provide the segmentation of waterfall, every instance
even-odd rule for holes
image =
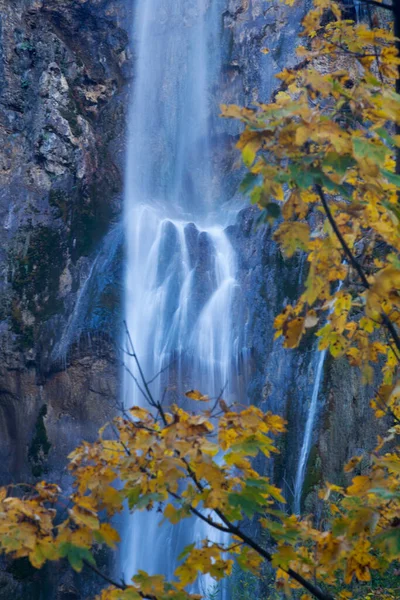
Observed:
[[[88,318],[93,310],[103,290],[109,282],[115,257],[121,245],[122,231],[119,223],[113,226],[105,237],[92,262],[87,275],[81,285],[76,298],[74,307],[62,332],[52,351],[51,356],[52,361],[60,363],[66,368],[68,353],[73,343],[77,341],[85,329],[88,325]]]
[[[222,208],[217,175],[214,171],[211,142],[218,116],[218,104],[213,102],[212,90],[217,85],[220,68],[220,31],[222,10],[217,0],[137,0],[133,38],[136,57],[136,77],[132,87],[125,189],[126,276],[125,281],[125,317],[142,369],[155,397],[166,394],[166,401],[185,402],[183,392],[194,387],[214,398],[224,389],[224,397],[234,394],[238,349],[238,342],[232,317],[232,309],[237,291],[235,255],[226,232],[228,210]],[[141,568],[151,574],[160,573],[171,579],[177,564],[177,556],[186,544],[207,538],[218,539],[205,524],[187,520],[179,526],[161,525],[159,515],[154,512],[133,514],[124,530],[122,570],[127,580]],[[144,405],[144,399],[130,376],[126,373],[124,383],[124,406]],[[203,578],[199,591],[206,592],[213,581]],[[135,364],[127,357],[129,370],[135,371]]]
[[[293,510],[294,514],[300,515],[301,511],[301,501],[307,464],[309,457],[311,448],[313,432],[317,414],[318,400],[323,374],[323,370],[328,350],[327,348],[321,351],[317,350],[317,363],[311,400],[306,423],[305,431],[298,464],[295,480]],[[343,283],[341,280],[337,287],[337,293],[341,290]],[[331,314],[333,305],[328,313]],[[342,264],[346,265],[346,260]]]
[[[323,369],[327,353],[327,348],[319,353],[312,394],[305,430],[295,481],[293,510],[296,515],[300,515],[301,511],[301,500],[307,463],[310,454],[312,439],[317,412],[318,404],[318,399],[323,373]]]

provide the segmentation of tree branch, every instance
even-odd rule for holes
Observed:
[[[395,7],[386,3],[382,2],[378,2],[377,0],[362,0],[363,4],[374,6],[388,10],[393,12],[395,11]]]
[[[129,588],[124,582],[119,583],[115,581],[101,571],[94,565],[90,563],[86,560],[83,560],[83,563],[91,570],[95,573],[106,582],[111,585],[123,591]],[[139,590],[135,590],[138,595],[145,600],[160,600],[157,596],[145,594]]]
[[[214,509],[216,514],[226,526],[228,532],[240,538],[245,543],[256,551],[261,556],[266,560],[271,563],[273,559],[273,555],[258,544],[238,527],[231,522],[219,509]],[[290,568],[287,569],[281,568],[285,572],[319,600],[335,600],[333,596],[324,592],[317,586],[307,580],[302,576]],[[201,493],[204,489],[204,486],[199,482],[195,474],[186,460],[182,458],[188,473]],[[216,527],[213,522],[211,526]]]
[[[330,210],[324,191],[320,185],[316,185],[316,189],[319,196],[329,222],[331,225],[334,232],[351,264],[358,274],[362,283],[366,289],[370,289],[370,285],[367,279],[363,269],[356,259],[343,237]],[[380,315],[383,323],[390,333],[397,348],[400,352],[400,338],[393,323],[385,313],[381,312]]]
[[[201,512],[191,505],[189,505],[189,508],[192,513],[212,527],[222,532],[227,533],[231,533],[230,529],[223,526],[215,522],[201,513]],[[177,494],[168,489],[168,493],[174,498],[180,501],[183,499]]]
[[[86,560],[84,558],[83,562],[86,566],[100,577],[106,582],[111,585],[121,590],[125,590],[127,587],[125,583],[123,582],[119,583],[116,581],[112,579],[101,571],[95,566]]]
[[[281,569],[319,600],[335,600],[332,594],[326,593],[317,586],[305,579],[302,575],[291,569],[285,569],[281,567]],[[248,545],[269,562],[272,562],[273,557],[271,553],[265,550],[238,528],[232,525],[233,529],[232,533],[240,538]]]
[[[229,533],[238,537],[246,544],[252,548],[263,558],[271,563],[273,559],[272,554],[260,546],[255,541],[236,526],[218,509],[214,509],[215,514],[219,517],[226,527],[209,519],[194,507],[190,507],[191,512],[204,521],[212,527],[225,533]],[[131,355],[135,361],[144,387],[150,404],[159,410],[165,427],[169,425],[160,402],[156,402],[150,390],[146,381],[138,358],[135,352],[133,344],[126,322],[124,321],[126,331],[131,349]],[[317,586],[307,580],[301,575],[295,571],[290,569],[281,569],[285,572],[318,600],[335,600],[333,596],[328,593],[326,593]],[[197,477],[186,459],[176,452],[177,455],[181,460],[185,466],[186,471],[200,492],[204,492],[204,487]],[[157,600],[157,598],[147,597],[147,600]],[[169,490],[168,491],[174,498],[174,494]],[[180,499],[179,495],[175,495],[176,499]],[[126,589],[119,586],[117,586],[121,589]],[[102,576],[101,571],[98,575]]]
[[[140,362],[136,354],[133,343],[126,321],[124,319],[124,324],[126,331],[127,336],[131,347],[132,356],[134,359],[136,364],[145,390],[148,397],[149,403],[159,411],[162,420],[165,426],[168,424],[164,410],[160,402],[155,401],[148,384],[147,380],[145,379],[143,371],[141,367]]]

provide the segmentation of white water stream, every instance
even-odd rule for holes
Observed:
[[[151,384],[153,396],[160,397],[167,388],[167,400],[182,401],[184,391],[193,387],[212,397],[218,395],[225,385],[225,396],[233,392],[237,350],[231,308],[237,291],[235,255],[225,231],[227,221],[224,209],[219,208],[211,150],[213,124],[218,114],[218,105],[213,102],[212,91],[220,72],[219,54],[221,1],[215,0],[138,0],[135,14],[134,45],[136,56],[136,76],[131,95],[125,202],[126,263],[125,312],[127,325],[146,379],[150,380],[163,371]],[[131,516],[125,533],[122,571],[128,580],[140,568],[152,574],[161,573],[171,578],[176,567],[178,554],[186,544],[218,535],[209,531],[207,525],[184,521],[180,527],[160,526],[159,514],[153,512]],[[126,374],[124,386],[125,406],[144,405],[144,400],[131,378]],[[201,584],[205,593],[213,582],[205,578]],[[137,372],[132,360],[127,366]]]
[[[293,512],[297,515],[301,515],[301,502],[307,464],[310,453],[312,442],[312,438],[314,431],[314,427],[316,419],[318,406],[318,399],[322,380],[325,361],[327,353],[327,348],[319,353],[310,405],[307,417],[305,431],[298,464],[295,481],[294,492]]]
[[[307,417],[305,431],[302,445],[295,479],[293,509],[294,514],[301,515],[301,504],[307,464],[310,454],[315,424],[318,411],[318,399],[322,381],[325,362],[328,351],[328,348],[321,351],[317,350],[317,364],[315,372],[315,377],[312,391],[312,395]],[[338,293],[342,287],[343,283],[341,280],[337,288]],[[330,314],[333,309],[333,306],[328,313]]]

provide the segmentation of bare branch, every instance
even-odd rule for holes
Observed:
[[[95,566],[86,560],[84,558],[83,562],[85,565],[100,577],[106,582],[111,585],[121,590],[125,590],[127,587],[125,583],[123,582],[120,583],[114,580],[105,574],[101,571]]]
[[[155,381],[158,377],[172,366],[176,361],[176,359],[173,359],[173,360],[159,371],[154,377],[147,381],[148,386],[149,385]]]
[[[135,351],[133,343],[126,321],[124,321],[124,324],[128,340],[131,347],[132,356],[134,359],[138,369],[143,386],[149,399],[149,403],[159,411],[162,420],[164,425],[168,425],[165,413],[161,404],[156,402],[149,387],[148,383],[145,377],[138,358]]]
[[[380,2],[376,0],[362,0],[363,4],[370,5],[368,6],[373,6],[394,12],[394,6],[383,2]]]

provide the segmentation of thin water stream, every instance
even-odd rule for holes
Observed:
[[[328,349],[320,351],[317,348],[317,362],[315,372],[315,376],[310,404],[307,417],[305,430],[295,479],[294,490],[293,512],[297,515],[301,515],[301,504],[307,464],[310,454],[316,420],[318,412],[318,400],[322,382],[325,362],[327,357]],[[338,293],[342,287],[343,282],[340,282],[337,288]],[[334,309],[330,308],[329,314]]]

